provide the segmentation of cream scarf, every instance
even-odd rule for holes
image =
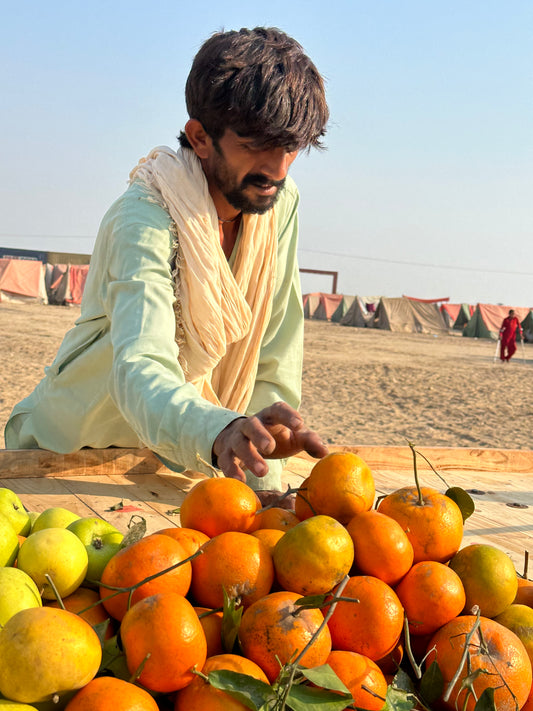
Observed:
[[[179,361],[187,381],[193,383],[204,399],[245,414],[254,388],[261,344],[271,313],[276,267],[277,245],[276,222],[273,209],[262,215],[243,214],[242,230],[232,271],[221,247],[216,209],[208,191],[207,181],[198,158],[191,149],[180,149],[177,153],[166,147],[157,147],[130,172],[130,181],[137,180],[158,191],[157,199],[168,211],[174,223],[177,237],[175,248],[176,338],[179,348]]]

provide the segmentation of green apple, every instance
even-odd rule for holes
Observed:
[[[29,608],[42,606],[42,601],[37,586],[31,577],[26,573],[18,568],[12,567],[2,567],[0,571],[0,628],[4,626],[8,619],[20,610]]]
[[[85,577],[88,582],[99,582],[104,568],[111,557],[121,549],[121,543],[124,537],[112,524],[98,517],[81,517],[67,526],[67,530],[74,532],[85,546],[88,554],[88,569]]]
[[[41,512],[33,524],[32,533],[49,528],[67,528],[68,525],[74,521],[80,518],[80,516],[69,510],[61,507],[51,507]]]
[[[29,534],[31,523],[30,517],[17,494],[11,490],[5,487],[0,487],[0,512],[6,516],[11,523],[16,533],[25,536]]]
[[[0,513],[0,566],[11,566],[16,560],[19,548],[19,540],[17,534],[10,521],[5,515]]]
[[[66,597],[78,588],[84,580],[88,565],[88,556],[85,546],[75,534],[65,528],[48,528],[31,533],[22,544],[18,553],[17,566],[33,579],[41,593],[42,599],[56,599],[54,591],[45,574],[50,576],[61,598]]]

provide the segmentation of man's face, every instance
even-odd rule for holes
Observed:
[[[228,128],[220,140],[213,143],[213,148],[205,166],[208,181],[220,192],[231,206],[245,213],[263,214],[274,205],[284,184],[288,169],[297,156],[297,151],[289,152],[282,147],[266,149],[257,147],[253,140],[241,137]]]

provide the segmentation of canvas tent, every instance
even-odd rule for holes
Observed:
[[[375,309],[369,310],[368,305],[370,304],[379,303],[379,299],[375,301],[368,301],[363,297],[357,295],[354,298],[350,307],[340,321],[340,324],[345,326],[362,327],[366,327],[370,326],[375,314]]]
[[[342,295],[338,294],[331,294],[319,293],[319,302],[317,307],[312,315],[312,319],[331,321],[333,315],[342,301]]]
[[[458,303],[454,304],[444,303],[439,307],[446,324],[449,329],[461,330],[469,320],[473,311],[473,307],[465,303]]]
[[[315,311],[319,305],[320,301],[320,293],[310,293],[302,295],[303,300],[304,318],[312,318]]]
[[[46,264],[46,286],[49,303],[58,305],[69,304],[80,304],[82,299],[85,284],[90,265],[58,264],[54,265]]]
[[[508,315],[510,309],[513,308],[520,322],[525,319],[528,313],[529,309],[524,307],[515,307],[487,304],[477,304],[474,312],[468,323],[463,330],[463,336],[469,337],[498,339],[501,325],[503,321]]]
[[[533,312],[530,308],[525,318],[521,322],[522,330],[523,328],[524,341],[528,343],[533,343]]]
[[[342,295],[342,299],[334,312],[331,317],[331,321],[339,323],[345,315],[351,306],[355,298],[354,296],[348,295]]]
[[[41,261],[21,259],[0,258],[0,301],[14,301],[47,303],[47,296],[44,275],[45,268]]]
[[[392,331],[430,334],[447,332],[447,328],[443,317],[436,302],[429,302],[414,300],[405,297],[393,298],[383,297],[380,301],[372,323],[373,327]]]

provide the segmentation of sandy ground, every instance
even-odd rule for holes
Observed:
[[[516,356],[507,366],[494,361],[496,342],[453,335],[431,336],[346,327],[319,321],[306,321],[302,412],[307,422],[327,443],[349,445],[404,445],[408,439],[418,446],[487,447],[522,449],[533,449],[533,344],[519,345]],[[6,303],[0,303],[0,431],[2,435],[0,446],[4,446],[3,429],[12,407],[30,392],[42,376],[44,367],[52,361],[64,334],[73,324],[80,308]]]

